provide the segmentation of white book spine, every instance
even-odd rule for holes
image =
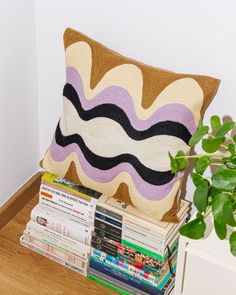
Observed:
[[[144,240],[139,237],[132,235],[132,237],[131,237],[126,233],[122,234],[123,240],[125,240],[129,242],[137,245],[153,252],[162,256],[164,256],[165,250],[165,248],[164,247],[160,247],[153,243],[152,243],[148,240]]]
[[[68,253],[86,261],[88,260],[90,253],[90,247],[79,242],[71,239],[68,237],[62,235],[50,229],[40,225],[32,221],[29,221],[24,231],[24,233],[29,235],[47,244],[57,248]]]
[[[59,257],[60,258],[73,264],[79,267],[85,268],[87,264],[87,263],[70,254],[69,254],[58,249],[39,240],[34,238],[31,236],[24,234],[23,235],[23,239],[28,242],[32,244],[37,247],[41,248],[41,249]]]
[[[143,223],[139,223],[137,220],[133,219],[130,218],[124,215],[123,218],[123,224],[124,224],[138,231],[144,232],[150,235],[154,235],[158,238],[162,240],[165,240],[166,236],[166,233],[161,231],[156,231],[152,228],[154,227],[148,227],[144,224]]]
[[[22,246],[24,246],[33,251],[60,264],[85,276],[87,275],[87,266],[83,267],[80,267],[69,262],[64,260],[56,255],[44,250],[37,246],[36,246],[29,242],[25,240],[23,236],[20,238],[20,242]]]
[[[61,211],[71,215],[75,217],[80,221],[82,221],[92,225],[94,220],[94,209],[92,208],[85,207],[79,203],[73,201],[73,200],[62,197],[60,191],[53,190],[53,194],[51,191],[51,188],[47,189],[45,185],[41,185],[39,196],[39,202],[42,204]]]
[[[86,245],[90,245],[91,235],[93,230],[93,226],[90,226],[77,220],[72,216],[63,213],[55,209],[39,204],[37,204],[31,212],[31,220],[42,225],[47,227],[61,234],[69,237]]]
[[[124,240],[126,240],[132,243],[136,243],[134,241],[138,240],[137,239],[141,241],[145,241],[151,245],[154,245],[160,249],[164,248],[165,246],[165,241],[163,240],[157,239],[156,240],[154,236],[141,235],[140,233],[133,230],[127,229],[126,228],[122,230],[122,237],[120,237]]]

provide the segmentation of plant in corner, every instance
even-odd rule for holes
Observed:
[[[174,156],[169,153],[172,173],[176,173],[190,165],[190,161],[194,160],[193,164],[194,168],[192,175],[193,182],[196,187],[193,198],[193,202],[197,210],[196,218],[180,228],[180,234],[193,239],[199,239],[203,237],[206,229],[205,217],[212,211],[214,222],[214,227],[217,235],[221,240],[225,239],[229,230],[232,232],[229,239],[231,253],[236,257],[236,231],[232,230],[236,225],[235,217],[236,209],[236,134],[233,138],[231,135],[236,131],[236,122],[230,121],[222,123],[219,117],[215,115],[211,117],[211,128],[205,125],[201,122],[196,132],[191,138],[189,142],[189,146],[194,146],[201,141],[202,148],[205,153],[201,154],[191,155],[186,154],[181,150]],[[213,170],[211,177],[205,177],[205,171],[210,166]]]

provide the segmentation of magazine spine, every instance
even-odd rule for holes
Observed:
[[[57,256],[38,247],[24,240],[22,236],[20,239],[20,241],[21,245],[43,256],[68,268],[81,274],[85,276],[87,275],[87,267],[83,268],[84,267],[79,267],[69,262],[64,260]]]

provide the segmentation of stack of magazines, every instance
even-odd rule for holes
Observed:
[[[22,245],[79,273],[86,276],[91,280],[111,288],[121,294],[127,294],[142,295],[146,294],[159,295],[168,295],[173,287],[176,267],[177,249],[179,235],[178,231],[181,225],[185,223],[188,217],[189,205],[187,201],[182,200],[178,214],[180,222],[177,224],[159,221],[141,212],[132,206],[114,198],[110,197],[73,183],[65,179],[46,172],[42,177],[39,195],[39,203],[33,208],[30,219],[20,239]]]
[[[182,200],[178,215],[180,222],[176,224],[158,221],[139,211],[133,207],[127,204],[108,196],[101,196],[96,207],[94,226],[94,234],[91,241],[92,249],[88,271],[88,276],[90,279],[115,289],[120,293],[125,294],[148,294],[159,295],[168,294],[173,287],[176,267],[178,236],[179,238],[178,229],[188,219],[189,203]]]
[[[39,203],[33,209],[31,213],[31,219],[27,224],[20,241],[22,245],[65,266],[78,272],[83,275],[87,275],[88,263],[91,251],[91,237],[93,232],[95,211],[97,202],[101,194],[92,190],[75,184],[64,179],[47,172],[43,175],[39,195]]]

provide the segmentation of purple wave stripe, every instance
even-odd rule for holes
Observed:
[[[55,136],[50,147],[50,151],[52,159],[57,162],[64,161],[72,152],[76,153],[79,162],[84,172],[87,176],[95,181],[100,183],[104,183],[112,181],[119,173],[123,172],[127,172],[131,177],[137,189],[142,196],[149,200],[153,201],[157,201],[163,199],[171,190],[174,184],[179,178],[183,176],[183,172],[179,172],[178,177],[174,178],[168,183],[160,186],[152,185],[143,180],[137,172],[130,163],[121,163],[111,169],[103,170],[94,167],[87,161],[78,145],[73,143],[65,147],[62,147],[56,143]]]
[[[111,86],[103,90],[98,94],[91,100],[87,100],[84,93],[83,84],[81,77],[79,73],[75,68],[71,67],[67,67],[66,72],[67,79],[67,83],[71,84],[74,88],[79,96],[82,106],[84,110],[88,110],[93,108],[101,104],[109,103],[117,106],[124,110],[132,125],[136,130],[145,130],[159,122],[168,120],[178,122],[184,125],[189,131],[193,135],[196,131],[196,127],[193,115],[191,111],[187,107],[182,104],[176,103],[171,104],[167,104],[161,107],[154,112],[148,119],[144,120],[138,118],[135,111],[133,102],[132,98],[126,89],[118,86]]]

